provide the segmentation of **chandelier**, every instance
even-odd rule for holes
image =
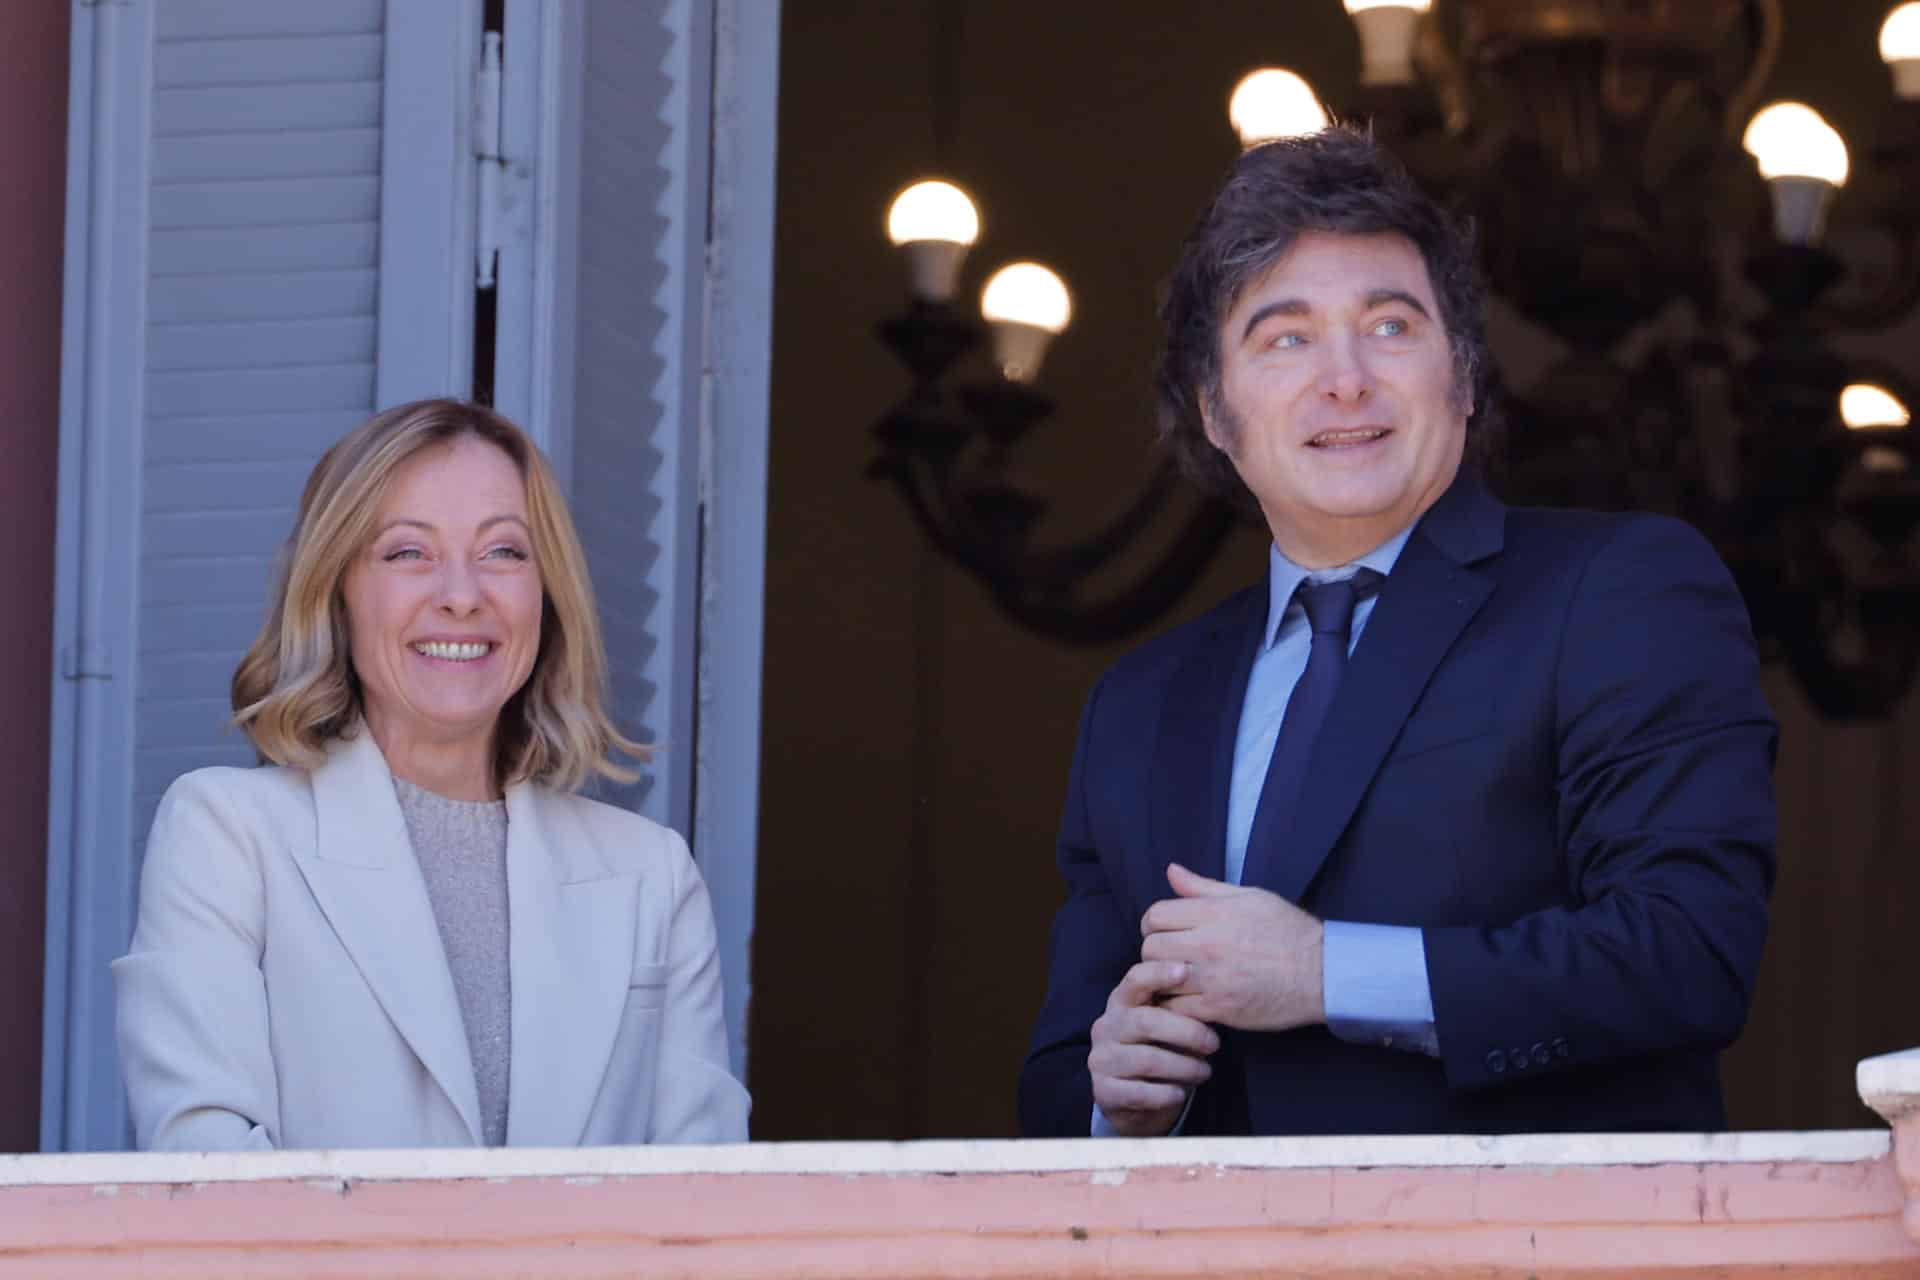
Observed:
[[[1907,407],[1916,394],[1901,370],[1842,357],[1833,340],[1891,327],[1920,301],[1920,2],[1895,7],[1881,29],[1880,54],[1892,74],[1891,140],[1874,151],[1854,194],[1835,205],[1853,170],[1845,141],[1807,104],[1758,102],[1785,33],[1778,0],[1343,0],[1361,41],[1360,89],[1333,114],[1369,124],[1434,195],[1477,221],[1490,291],[1565,352],[1525,389],[1495,388],[1506,429],[1493,454],[1494,487],[1511,502],[1662,511],[1691,521],[1715,543],[1741,586],[1766,656],[1787,663],[1817,708],[1834,719],[1883,714],[1906,690],[1920,661],[1920,471]],[[1172,464],[1163,462],[1111,525],[1072,545],[1044,545],[1035,536],[1047,504],[1009,479],[1016,447],[1055,407],[1034,384],[1049,342],[1071,319],[1067,287],[1041,264],[1015,263],[988,280],[978,320],[954,301],[979,214],[958,186],[936,180],[909,187],[890,209],[889,232],[910,265],[911,302],[879,331],[910,377],[908,394],[877,423],[874,473],[894,483],[931,544],[981,582],[1000,609],[1023,627],[1066,642],[1112,641],[1164,617],[1223,544],[1237,518],[1219,502],[1178,505]],[[1309,84],[1288,70],[1257,68],[1229,95],[1228,116],[1243,145],[1325,127],[1329,114]],[[1131,580],[1098,596],[1091,588],[1143,545],[1160,549]],[[955,375],[972,351],[991,351],[991,373],[962,383]]]

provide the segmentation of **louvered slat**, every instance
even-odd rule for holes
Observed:
[[[251,763],[244,741],[226,729],[230,673],[259,626],[275,558],[288,534],[304,477],[321,450],[371,412],[377,373],[385,7],[377,0],[162,0],[155,72],[146,376],[135,794],[142,830],[152,802],[178,773],[210,763]]]

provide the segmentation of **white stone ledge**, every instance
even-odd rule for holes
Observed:
[[[1891,1135],[1885,1130],[1701,1134],[1274,1138],[1221,1138],[933,1141],[909,1143],[754,1143],[723,1146],[323,1151],[182,1154],[126,1153],[0,1156],[0,1186],[101,1186],[291,1180],[388,1181],[532,1178],[587,1179],[666,1175],[862,1175],[1070,1173],[1164,1167],[1257,1169],[1632,1166],[1780,1163],[1850,1164],[1881,1159],[1891,1151]]]
[[[1865,1103],[1891,1122],[1900,1116],[1920,1109],[1920,1047],[1866,1059],[1858,1064],[1856,1074],[1857,1089]]]

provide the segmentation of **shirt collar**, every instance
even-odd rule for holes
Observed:
[[[1410,524],[1380,546],[1348,563],[1320,570],[1309,571],[1289,560],[1274,544],[1270,544],[1269,606],[1262,647],[1269,650],[1276,641],[1282,621],[1300,583],[1305,580],[1320,582],[1338,581],[1353,576],[1360,568],[1367,568],[1389,576],[1412,531]]]

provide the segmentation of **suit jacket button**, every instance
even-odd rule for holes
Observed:
[[[1546,1043],[1537,1043],[1532,1046],[1531,1057],[1533,1064],[1538,1067],[1545,1067],[1551,1064],[1552,1058],[1551,1050]]]
[[[1551,1050],[1556,1057],[1566,1060],[1570,1055],[1570,1045],[1565,1037],[1556,1037],[1551,1043]]]
[[[1502,1074],[1506,1071],[1508,1064],[1506,1055],[1502,1051],[1494,1050],[1487,1055],[1485,1061],[1486,1066],[1490,1073],[1497,1075]]]

